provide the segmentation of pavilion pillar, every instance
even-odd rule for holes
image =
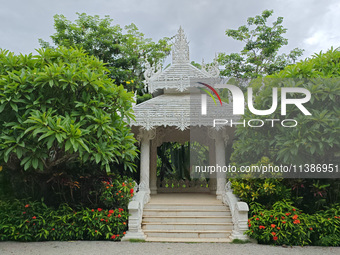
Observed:
[[[229,137],[226,132],[226,129],[222,129],[218,130],[214,129],[209,129],[209,137],[213,139],[215,143],[215,154],[216,162],[215,160],[216,167],[216,195],[217,199],[221,200],[225,193],[226,177],[226,173],[222,171],[217,171],[217,166],[219,166],[221,170],[223,168],[222,167],[226,166],[226,152],[225,147]]]
[[[157,194],[157,144],[155,140],[152,140],[151,143],[150,163],[150,190],[151,194]]]
[[[216,166],[216,162],[215,147],[215,141],[213,140],[211,140],[209,147],[209,165],[212,166]],[[217,186],[216,180],[217,182],[216,176],[216,172],[215,172],[211,174],[209,181],[209,189],[211,194],[216,194],[216,184]]]
[[[141,128],[137,138],[140,142],[141,147],[140,150],[140,190],[145,191],[150,194],[150,185],[149,187],[150,179],[150,140],[151,140],[155,137],[156,133],[154,129],[150,130],[146,130]]]

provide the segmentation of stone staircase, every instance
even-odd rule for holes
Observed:
[[[230,242],[229,237],[233,228],[231,213],[228,207],[222,204],[222,202],[216,199],[216,196],[208,194],[190,193],[186,194],[163,194],[152,196],[150,202],[144,207],[142,225],[143,232],[147,236],[146,241],[163,242]]]

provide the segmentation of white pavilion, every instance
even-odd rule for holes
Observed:
[[[148,241],[201,242],[228,242],[234,239],[248,239],[243,233],[248,227],[248,204],[239,201],[230,188],[230,183],[226,184],[226,177],[222,174],[210,179],[209,183],[195,180],[189,181],[185,180],[169,183],[157,181],[157,148],[165,142],[175,142],[184,143],[190,141],[190,131],[194,128],[206,129],[206,135],[199,138],[199,142],[209,147],[209,162],[223,167],[226,163],[226,144],[233,135],[234,129],[230,127],[226,127],[218,129],[203,126],[190,119],[190,81],[219,78],[219,70],[217,66],[212,65],[207,68],[198,69],[190,63],[188,42],[182,28],[180,28],[176,36],[172,51],[172,63],[169,67],[162,71],[160,67],[155,68],[148,65],[145,74],[146,84],[150,93],[161,94],[149,100],[134,106],[135,120],[130,123],[132,131],[140,142],[140,181],[136,195],[129,205],[129,214],[128,231],[123,240],[140,239]]]

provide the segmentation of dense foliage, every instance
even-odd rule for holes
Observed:
[[[259,241],[259,243],[284,245],[310,245],[310,244],[322,246],[340,246],[340,204],[336,205],[324,211],[320,211],[311,215],[304,213],[289,202],[284,200],[276,202],[270,209],[265,209],[261,204],[255,203],[251,203],[251,210],[253,214],[248,221],[249,230],[245,233]]]
[[[123,117],[130,118],[131,114],[132,93],[128,93],[123,87],[114,85],[112,80],[107,75],[107,70],[102,62],[95,58],[87,55],[79,50],[62,48],[55,49],[40,49],[37,56],[27,55],[16,56],[8,51],[0,51],[0,104],[0,128],[2,132],[0,138],[0,164],[13,171],[38,169],[42,171],[57,171],[62,166],[75,161],[88,162],[95,162],[110,171],[110,162],[122,163],[127,168],[133,169],[133,160],[136,155],[135,141],[127,124],[123,121]]]
[[[127,226],[128,213],[126,209],[120,208],[105,210],[101,208],[90,209],[88,208],[82,208],[75,210],[66,204],[62,204],[56,209],[47,206],[42,202],[36,202],[8,201],[0,201],[0,241],[51,241],[60,240],[64,241],[73,240],[109,240],[118,241],[124,236]]]
[[[144,34],[138,30],[137,26],[133,23],[124,27],[124,29],[118,24],[112,25],[113,20],[108,16],[101,18],[97,15],[91,16],[84,13],[78,14],[78,18],[74,22],[68,21],[64,15],[54,15],[54,25],[56,32],[50,37],[56,46],[75,47],[81,47],[89,54],[97,57],[105,63],[110,73],[110,77],[115,80],[115,84],[122,84],[129,91],[133,91],[137,90],[140,100],[143,100],[144,88],[144,80],[145,62],[148,61],[154,67],[162,63],[164,59],[170,52],[169,38],[163,38],[155,42],[149,38],[145,38]],[[52,47],[46,42],[40,40],[42,46],[47,47]]]
[[[254,119],[294,119],[299,123],[295,128],[287,128],[283,127],[279,124],[272,128],[270,124],[259,128],[247,128],[239,127],[236,132],[238,140],[234,145],[234,152],[232,157],[234,161],[246,163],[259,161],[265,155],[275,162],[282,163],[293,163],[297,164],[304,163],[334,163],[339,162],[340,139],[339,135],[340,129],[340,79],[338,78],[340,74],[340,53],[339,49],[332,49],[324,53],[316,54],[311,58],[287,67],[280,73],[258,80],[253,81],[250,86],[254,89],[254,105],[255,109],[269,109],[272,104],[272,87],[302,87],[308,89],[311,93],[312,97],[310,101],[304,105],[312,115],[306,116],[296,107],[291,106],[287,108],[287,115],[281,116],[279,110],[269,116],[258,116],[247,111],[244,116],[245,120]],[[280,93],[279,93],[278,105],[280,105]],[[298,94],[290,97],[298,98]]]

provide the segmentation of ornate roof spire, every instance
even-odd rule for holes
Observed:
[[[190,63],[189,52],[189,47],[186,36],[185,37],[184,31],[181,26],[180,27],[176,36],[175,37],[175,42],[172,49],[172,62],[173,64],[180,63]]]

